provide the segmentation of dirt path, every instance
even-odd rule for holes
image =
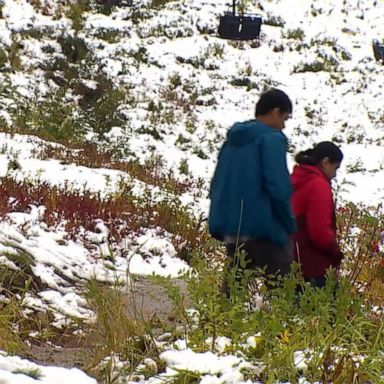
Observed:
[[[128,313],[132,316],[139,314],[143,315],[145,320],[146,319],[158,318],[160,320],[165,322],[174,320],[173,304],[168,297],[164,288],[151,282],[151,281],[140,276],[134,284],[134,291],[132,296],[127,299],[127,307]],[[180,279],[173,279],[173,284],[179,288],[181,294],[186,294],[186,283]],[[138,311],[135,314],[134,311]]]
[[[158,319],[163,322],[171,322],[176,321],[173,312],[173,305],[162,287],[153,283],[147,278],[141,276],[137,276],[133,285],[134,290],[132,291],[131,296],[128,295],[126,303],[128,316],[139,319],[148,320]],[[25,353],[25,357],[31,359],[37,363],[45,365],[52,365],[64,367],[75,367],[84,368],[85,364],[89,361],[90,354],[93,354],[93,346],[79,347],[76,345],[76,341],[69,341],[67,345],[66,341],[59,347],[55,347],[51,345],[44,345],[40,346],[34,345],[30,346],[29,350]],[[185,294],[186,290],[186,286],[185,282],[179,279],[174,279],[173,282],[179,288],[181,293]]]

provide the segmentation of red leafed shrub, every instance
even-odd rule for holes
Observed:
[[[178,181],[173,175],[171,170],[165,171],[161,160],[155,158],[146,162],[145,164],[141,164],[137,161],[114,161],[112,152],[105,151],[101,153],[93,143],[83,144],[82,149],[71,150],[71,149],[49,146],[44,147],[40,152],[40,157],[47,158],[53,158],[65,161],[65,163],[72,163],[92,168],[105,168],[119,170],[127,173],[134,178],[154,186],[158,186],[162,189],[179,195],[188,191],[199,192],[202,188],[202,179],[195,180],[191,177],[185,181]]]
[[[383,259],[384,255],[381,249],[384,239],[384,235],[382,231],[384,227],[384,213],[382,205],[375,207],[368,207],[361,205],[356,205],[351,203],[338,210],[337,215],[339,240],[345,255],[345,259],[343,263],[344,271],[347,275],[352,283],[362,286],[364,293],[368,296],[373,296],[378,300],[384,300],[384,296],[382,292],[382,286],[384,279],[383,267],[384,263]]]
[[[70,235],[75,236],[79,231],[79,226],[91,231],[95,229],[95,224],[102,220],[109,230],[110,241],[118,241],[131,233],[137,233],[147,228],[160,228],[172,234],[172,242],[181,255],[187,260],[191,251],[205,243],[208,239],[208,235],[201,224],[201,220],[196,220],[191,214],[186,207],[182,206],[178,200],[172,200],[154,201],[150,198],[150,194],[144,194],[142,198],[138,198],[131,193],[128,186],[115,195],[104,199],[99,195],[86,191],[82,192],[59,188],[45,183],[35,184],[28,182],[18,182],[8,177],[1,179],[0,190],[0,217],[10,212],[28,212],[31,205],[42,205],[46,207],[43,220],[52,227],[65,220],[66,229]]]

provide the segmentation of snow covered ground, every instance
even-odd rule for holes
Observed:
[[[103,146],[125,150],[125,160],[136,159],[142,161],[160,154],[177,179],[186,179],[180,164],[187,165],[187,175],[203,179],[202,199],[187,193],[181,199],[196,215],[206,215],[209,204],[207,194],[218,151],[228,128],[234,121],[252,118],[255,103],[261,91],[270,86],[280,87],[290,95],[294,103],[293,117],[287,124],[286,133],[292,146],[288,164],[293,167],[293,153],[322,140],[333,140],[341,144],[345,159],[338,176],[339,199],[376,205],[384,199],[384,137],[383,66],[374,61],[371,39],[384,39],[383,13],[384,1],[290,0],[254,1],[249,11],[260,13],[264,21],[259,47],[248,43],[233,43],[219,39],[216,33],[218,18],[227,8],[225,0],[199,0],[170,2],[157,11],[146,7],[151,2],[143,0],[133,8],[144,12],[136,21],[132,9],[114,9],[110,16],[92,12],[85,14],[84,27],[78,34],[85,42],[100,65],[97,70],[105,74],[117,86],[126,90],[134,101],[120,106],[127,120],[99,138]],[[102,256],[108,253],[108,230],[101,222],[97,232],[82,233],[94,246],[90,247],[69,238],[63,227],[50,228],[42,221],[45,206],[32,206],[29,212],[17,212],[6,215],[0,223],[0,260],[11,268],[17,268],[5,255],[21,248],[35,260],[31,271],[48,287],[37,296],[26,296],[26,307],[52,310],[55,325],[60,326],[69,315],[92,321],[94,314],[86,308],[80,287],[82,281],[95,277],[101,282],[127,278],[127,272],[143,275],[155,274],[175,276],[188,265],[179,258],[168,234],[151,228],[116,245],[122,251],[111,261]],[[71,20],[66,17],[53,17],[63,6],[47,0],[40,2],[47,7],[44,15],[26,0],[3,0],[0,22],[0,48],[8,50],[15,42],[19,44],[20,68],[15,70],[6,65],[1,73],[0,114],[8,128],[13,125],[15,101],[43,100],[48,93],[59,89],[59,85],[45,76],[44,67],[56,58],[65,57],[56,37],[74,33]],[[40,159],[36,154],[45,142],[32,136],[0,133],[0,176],[70,187],[76,190],[86,189],[105,196],[116,191],[122,178],[133,183],[132,191],[140,197],[145,186],[120,170],[83,167],[54,159]],[[193,361],[199,369],[201,357],[207,368],[202,383],[235,382],[241,382],[240,366],[244,363],[233,356],[198,355],[187,349],[163,353],[169,367],[188,368]],[[80,384],[96,382],[78,371],[36,366],[31,363],[3,355],[0,364],[0,383],[28,383],[36,380],[13,371],[40,369],[39,383],[58,383],[64,378]],[[117,31],[121,36],[111,43],[97,36],[99,31]],[[26,37],[20,32],[34,29],[43,31],[43,38]],[[316,62],[323,64],[323,70],[316,72],[302,69]],[[88,75],[82,80],[92,89],[95,79]],[[66,95],[68,103],[81,98],[73,92]],[[11,166],[15,160],[19,165],[15,168]]]
[[[49,384],[63,384],[69,382],[85,384],[96,384],[96,380],[92,379],[76,368],[68,369],[63,368],[37,365],[27,360],[14,356],[8,356],[4,353],[1,353],[0,358],[0,382],[3,384],[30,384],[39,382]]]

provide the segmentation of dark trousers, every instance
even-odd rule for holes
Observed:
[[[227,265],[228,271],[232,269],[235,266],[239,268],[236,258],[236,252],[245,253],[245,259],[247,262],[246,269],[265,269],[265,276],[272,276],[273,281],[277,275],[285,276],[290,272],[290,268],[293,258],[290,245],[283,246],[270,242],[272,241],[258,239],[244,242],[236,248],[236,244],[226,244],[227,251],[230,261]],[[223,290],[227,295],[229,295],[227,283],[224,282]]]
[[[233,261],[237,250],[241,252],[244,251],[246,255],[245,258],[248,262],[247,269],[265,268],[266,275],[274,275],[278,274],[285,275],[289,273],[291,264],[293,259],[290,245],[282,246],[271,242],[267,240],[262,240],[258,239],[256,240],[251,240],[239,245],[238,249],[236,249],[236,244],[227,244],[227,254]]]
[[[322,288],[325,287],[326,283],[326,278],[325,276],[322,276],[318,277],[306,278],[305,281],[310,283],[313,286],[318,288]]]

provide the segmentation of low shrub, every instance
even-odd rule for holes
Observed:
[[[8,58],[6,51],[1,47],[0,48],[0,68],[2,68],[7,64]]]
[[[44,205],[46,209],[44,216],[44,222],[53,227],[65,220],[66,229],[71,236],[76,237],[79,226],[89,230],[94,230],[98,220],[102,220],[110,230],[110,242],[120,241],[131,233],[139,233],[145,228],[155,228],[159,227],[170,233],[173,243],[181,258],[188,260],[193,249],[201,247],[206,242],[207,234],[202,225],[202,219],[194,216],[189,207],[182,204],[178,197],[167,194],[155,196],[151,193],[152,185],[144,190],[140,196],[132,195],[132,184],[122,179],[120,189],[113,194],[104,199],[88,191],[81,192],[68,190],[64,187],[53,187],[46,183],[30,183],[17,182],[10,177],[4,177],[0,186],[0,192],[3,197],[0,203],[0,217],[10,212],[24,212],[29,210],[31,205]]]
[[[170,2],[174,1],[176,0],[152,0],[149,6],[149,8],[157,9],[157,10],[162,8]]]
[[[20,51],[22,48],[21,42],[20,44],[19,39],[15,34],[13,34],[12,39],[12,43],[8,51],[8,59],[12,69],[17,71],[21,69]]]
[[[112,89],[105,93],[98,99],[94,103],[86,112],[84,119],[89,125],[91,129],[99,135],[109,132],[112,127],[125,125],[125,117],[121,109],[122,105],[126,103],[127,97],[126,92],[122,89]]]
[[[67,35],[63,35],[57,38],[58,41],[61,46],[63,54],[67,57],[67,60],[71,63],[79,63],[87,57],[89,51],[85,42],[81,37]]]
[[[37,28],[29,28],[31,29],[27,29],[20,31],[20,35],[24,38],[30,38],[38,40],[41,40],[47,33],[41,29]]]
[[[84,25],[84,20],[82,14],[82,9],[79,3],[75,2],[70,4],[69,10],[67,14],[67,16],[72,22],[72,26],[75,31],[75,33],[77,33],[82,30],[82,29]]]
[[[321,71],[330,72],[334,71],[338,63],[336,63],[332,60],[328,60],[327,58],[321,58],[311,62],[309,62],[301,63],[293,67],[292,73],[297,73],[312,72],[316,73]]]
[[[59,89],[48,94],[45,100],[41,101],[37,99],[25,104],[23,100],[19,100],[16,108],[12,111],[15,130],[21,131],[24,133],[33,134],[43,139],[60,143],[79,144],[83,142],[85,130],[83,125],[76,115],[76,103],[65,100],[65,89]]]
[[[176,292],[170,281],[164,283],[157,277],[158,282],[168,288],[169,296],[173,301],[185,325],[185,340],[190,348],[197,352],[216,351],[216,341],[219,336],[225,336],[232,341],[226,352],[240,353],[247,362],[260,369],[247,373],[252,375],[252,380],[267,383],[284,382],[297,383],[304,380],[311,382],[351,382],[352,378],[357,378],[362,381],[381,382],[384,372],[383,368],[384,358],[381,351],[384,346],[383,321],[377,319],[371,311],[371,307],[346,278],[342,278],[337,282],[330,271],[325,288],[320,289],[313,287],[301,280],[296,267],[287,278],[270,281],[268,290],[259,285],[256,292],[264,298],[264,304],[255,310],[249,310],[252,296],[247,288],[249,283],[263,271],[248,271],[243,257],[240,253],[238,266],[229,271],[228,279],[231,295],[229,299],[222,293],[221,286],[224,274],[220,270],[216,261],[197,256],[193,259],[191,271],[187,273],[186,280],[188,285],[187,296],[191,306],[196,311],[192,321],[188,315],[182,295]],[[249,337],[255,339],[255,345],[251,347],[246,345]]]
[[[80,79],[76,79],[71,83],[73,90],[75,94],[81,96],[81,98],[79,101],[79,106],[85,111],[92,111],[93,109],[97,109],[98,105],[102,98],[108,97],[108,93],[112,92],[114,87],[112,82],[105,74],[101,73],[96,75],[93,80],[94,86],[88,86],[86,82],[85,82]],[[112,108],[116,108],[116,106],[112,106]]]
[[[281,16],[276,16],[269,13],[267,13],[267,15],[263,20],[263,24],[273,26],[280,27],[284,27],[285,23],[285,22]]]
[[[115,43],[119,41],[120,37],[122,34],[119,30],[115,29],[113,29],[99,28],[95,33],[95,37],[99,39],[103,40],[109,43]]]
[[[291,39],[300,40],[300,41],[304,40],[305,34],[304,30],[298,28],[296,29],[288,29],[287,31],[283,31],[282,33],[282,37],[284,38]]]
[[[384,260],[384,214],[382,205],[375,207],[365,206],[361,204],[357,205],[349,202],[348,204],[340,207],[337,213],[339,241],[345,253],[344,267],[345,273],[353,284],[358,286],[365,297],[369,297],[370,301],[377,305],[381,305],[384,301],[384,295],[381,288],[383,282]],[[362,166],[357,163],[357,167]]]

